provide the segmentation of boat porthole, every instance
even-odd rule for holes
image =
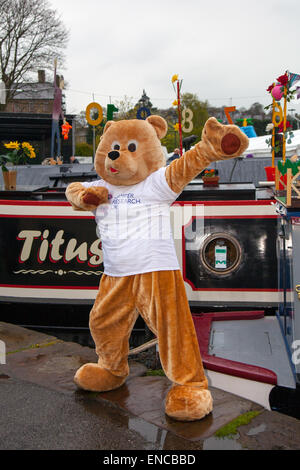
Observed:
[[[206,270],[217,275],[226,275],[235,271],[239,266],[241,262],[242,252],[240,244],[233,236],[223,232],[212,234],[206,237],[200,249],[200,258],[202,263]]]

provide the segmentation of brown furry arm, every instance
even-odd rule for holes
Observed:
[[[173,160],[166,170],[166,179],[168,184],[172,191],[176,193],[180,193],[187,184],[191,181],[205,168],[211,163],[208,159],[197,150],[197,145],[195,148],[186,152],[183,156],[175,160]]]
[[[108,191],[105,187],[97,186],[92,186],[86,189],[80,182],[75,182],[67,186],[66,192],[66,196],[67,200],[71,203],[73,209],[78,210],[91,211],[96,209],[100,204],[108,203]]]
[[[214,118],[209,118],[205,125],[202,134],[202,140],[196,144],[194,148],[188,151],[181,157],[173,161],[166,169],[166,179],[169,186],[175,193],[178,193],[205,168],[213,161],[228,159],[241,155],[247,149],[249,142],[248,137],[240,130],[238,126],[232,125],[222,125]]]

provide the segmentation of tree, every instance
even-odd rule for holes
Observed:
[[[202,130],[206,121],[209,117],[207,108],[208,104],[207,102],[201,102],[198,98],[196,94],[188,93],[184,93],[181,97],[181,112],[186,108],[192,109],[193,115],[192,122],[194,127],[190,133],[183,133],[183,138],[192,135],[197,135],[197,140],[194,142],[198,142],[201,138]],[[174,148],[179,146],[179,139],[178,132],[174,132],[174,124],[178,122],[178,113],[176,108],[170,108],[167,110],[159,110],[159,114],[163,116],[167,120],[168,124],[168,133],[164,139],[162,139],[162,144],[166,146],[170,153]]]
[[[64,51],[66,47],[69,33],[65,28],[56,11],[51,8],[47,0],[0,0],[0,71],[6,90],[6,103],[13,98],[19,84],[23,82],[29,82],[33,73],[40,69],[49,70],[53,71],[53,64],[56,57],[61,64],[64,58]]]
[[[93,156],[93,145],[86,143],[79,143],[77,144],[76,145],[75,152],[76,156]]]
[[[116,120],[131,119],[134,117],[132,112],[133,108],[133,98],[126,95],[125,94],[123,99],[119,101],[116,101],[115,104],[116,108],[118,108],[118,113],[116,113],[115,118]]]
[[[76,118],[76,124],[77,122],[80,127],[87,127],[86,112],[87,111],[83,110],[78,114],[77,113],[75,120]]]
[[[190,133],[198,136],[197,143],[201,138],[202,130],[206,121],[209,117],[208,110],[208,102],[203,102],[199,100],[196,94],[188,93],[184,93],[181,98],[181,105],[182,109],[187,108],[191,109],[193,113],[193,120],[192,118],[193,125],[193,129]],[[190,134],[184,134],[183,132],[183,138]]]
[[[248,111],[248,112],[251,116],[252,117],[258,119],[264,119],[265,117],[265,113],[263,105],[257,102],[256,102],[252,104]]]

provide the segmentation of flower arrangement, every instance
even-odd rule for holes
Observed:
[[[300,79],[300,75],[298,74],[287,72],[276,79],[276,82],[272,83],[267,89],[272,98],[272,103],[264,108],[267,110],[272,107],[273,113],[272,123],[268,124],[266,131],[268,132],[272,131],[272,138],[266,139],[267,145],[271,147],[272,153],[272,167],[274,167],[274,155],[282,149],[283,153],[283,159],[285,159],[285,153],[286,143],[290,144],[294,136],[292,127],[289,121],[286,120],[287,103],[294,99],[298,89],[291,90]],[[282,134],[283,140],[275,139],[275,127],[277,127],[279,133]],[[284,112],[281,107],[280,100],[284,97]]]
[[[206,171],[205,169],[202,175],[202,178],[204,186],[218,186],[219,182],[218,170],[216,169],[207,169]]]
[[[283,122],[281,122],[278,127],[279,132],[283,132],[284,131],[284,127]],[[294,138],[294,133],[293,135],[292,131],[288,131],[289,133],[289,139],[291,139],[287,141],[287,143],[291,143],[291,140],[293,136]],[[292,128],[290,121],[287,120],[286,123],[286,129]]]
[[[296,74],[290,74],[287,72],[277,78],[277,82],[270,85],[267,90],[272,96],[275,100],[279,102],[283,96],[286,98],[287,102],[289,102],[294,99],[297,89],[291,90],[291,88],[297,80],[295,77]],[[272,105],[272,104],[265,107],[265,109],[269,109]]]
[[[7,166],[10,162],[11,166],[15,166],[19,165],[26,164],[27,158],[32,159],[36,157],[36,155],[33,147],[30,143],[26,142],[19,143],[18,141],[12,141],[4,145],[9,151],[5,154],[0,156],[0,164],[3,172],[7,172],[8,170]]]
[[[206,171],[205,169],[203,176],[201,177],[209,177],[209,178],[213,177],[218,176],[218,170],[212,169],[207,169]]]

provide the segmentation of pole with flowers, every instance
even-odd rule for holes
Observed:
[[[272,150],[272,167],[275,168],[275,153],[278,149],[275,141],[276,127],[282,134],[282,159],[284,163],[286,159],[286,143],[290,143],[293,136],[292,130],[287,131],[291,126],[287,118],[287,103],[293,99],[297,89],[291,90],[295,83],[300,80],[300,75],[286,71],[285,73],[277,78],[277,82],[272,83],[267,90],[272,95],[272,104],[264,108],[267,109],[272,108],[273,112],[272,117],[272,136],[271,140],[267,140],[267,144],[271,144]],[[282,97],[284,100],[284,109],[282,110],[280,103]]]
[[[272,168],[275,168],[275,150],[277,150],[275,146],[275,140],[276,128],[282,124],[283,120],[283,113],[282,108],[279,102],[282,97],[281,87],[274,82],[268,89],[267,91],[270,91],[272,96],[272,124],[268,126],[267,130],[271,129],[272,131],[271,145],[272,153]],[[270,143],[269,141],[266,142]]]
[[[16,181],[17,173],[16,166],[23,165],[27,163],[27,158],[32,159],[36,157],[35,151],[32,145],[28,142],[24,142],[20,143],[17,141],[12,141],[3,145],[8,149],[7,153],[0,155],[0,164],[2,171],[4,186],[6,190],[16,190]]]
[[[275,180],[275,190],[285,190],[290,204],[292,187],[298,192],[298,189],[293,186],[293,180],[297,175],[294,166],[298,167],[298,163],[294,164],[293,160],[296,156],[286,160],[286,145],[291,143],[294,136],[290,122],[287,119],[287,103],[293,100],[298,89],[291,89],[300,79],[300,75],[287,71],[277,78],[277,82],[272,83],[267,90],[272,95],[272,104],[266,107],[265,109],[272,107],[272,123],[267,126],[267,131],[272,129],[272,138],[266,140],[267,144],[272,146],[272,167],[266,167],[265,169],[272,177],[267,179]],[[275,153],[281,148],[282,160],[278,162],[275,168]],[[278,137],[282,136],[282,143],[276,143],[276,128],[279,132]],[[280,103],[282,97],[284,100],[283,111]]]
[[[174,74],[172,78],[172,84],[177,97],[177,98],[173,103],[174,107],[175,105],[177,106],[178,114],[178,126],[179,138],[180,152],[180,156],[182,156],[183,151],[182,138],[182,134],[181,113],[181,108],[180,93],[182,82],[183,81],[178,79],[178,74]],[[176,126],[175,130],[178,127]]]

